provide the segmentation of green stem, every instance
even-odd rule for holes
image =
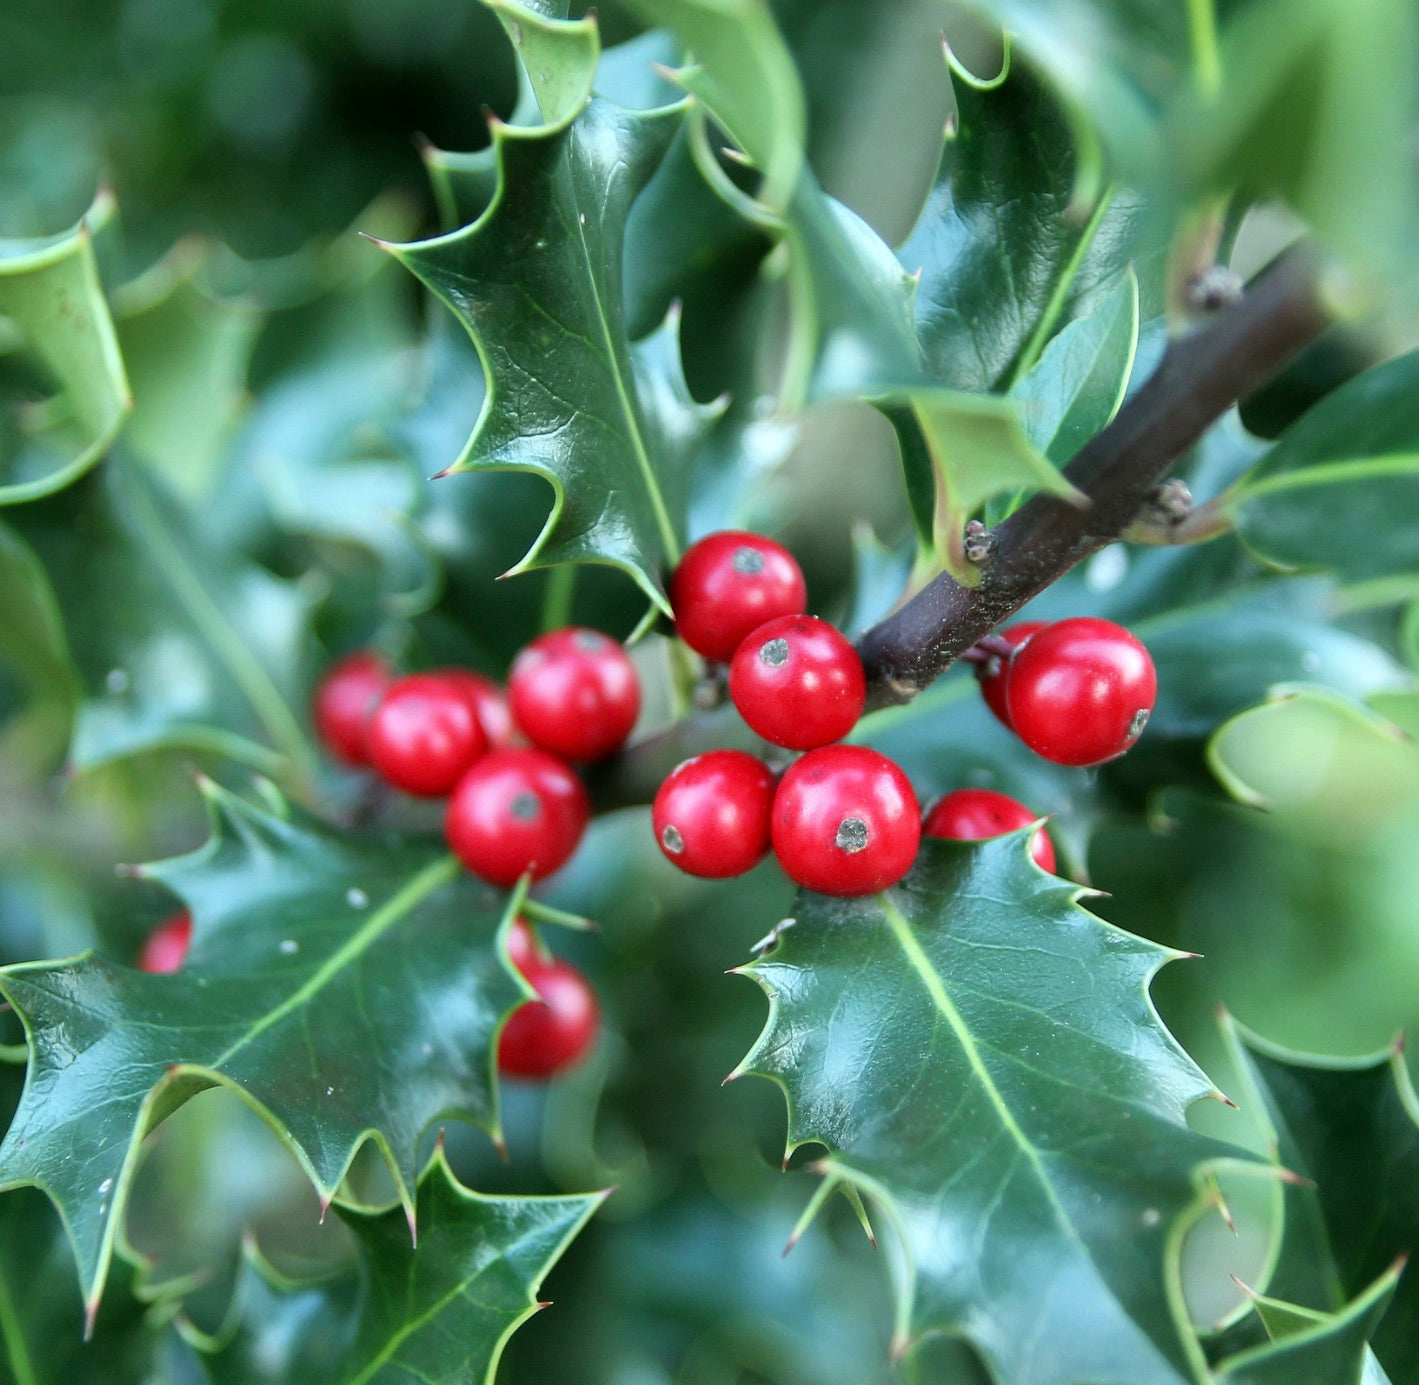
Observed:
[[[563,628],[571,623],[577,573],[576,564],[566,563],[550,568],[541,611],[541,630],[545,632]]]
[[[6,1352],[16,1385],[38,1385],[38,1379],[31,1360],[8,1284],[2,1271],[0,1273],[0,1335],[4,1341]]]

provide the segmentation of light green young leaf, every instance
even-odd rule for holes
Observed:
[[[0,505],[30,500],[63,488],[95,464],[118,435],[132,400],[110,312],[99,277],[92,244],[93,230],[114,214],[112,198],[102,194],[84,220],[70,233],[45,241],[0,242],[0,329],[0,380]]]
[[[590,95],[600,53],[600,32],[593,16],[573,21],[567,19],[568,0],[482,0],[497,16],[512,43],[538,103],[543,120],[550,125],[559,125],[579,111]]]
[[[1272,1300],[1256,1297],[1252,1303],[1273,1338],[1270,1344],[1252,1349],[1221,1363],[1216,1376],[1217,1385],[1391,1385],[1388,1377],[1368,1344],[1391,1302],[1399,1275],[1398,1267],[1389,1269],[1350,1304],[1332,1314],[1312,1313]]]
[[[759,199],[771,214],[783,211],[794,195],[804,163],[803,151],[806,132],[806,104],[794,62],[774,19],[767,0],[628,0],[629,8],[647,22],[662,25],[674,34],[695,65],[678,74],[683,86],[702,101],[764,177]]]
[[[1022,427],[1036,448],[1057,466],[1063,466],[1114,417],[1124,397],[1133,367],[1139,332],[1138,280],[1130,267],[1122,274],[1095,311],[1068,324],[1048,343],[1036,364],[1010,388],[1007,396],[1020,404]]]

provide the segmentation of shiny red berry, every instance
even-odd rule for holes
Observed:
[[[1079,767],[1099,764],[1121,755],[1133,745],[1147,723],[1156,699],[1156,673],[1148,650],[1128,631],[1110,621],[1094,618],[1074,618],[1054,623],[1032,637],[1013,659],[1006,684],[1010,726],[1033,751],[1052,762]]]
[[[393,679],[391,672],[379,656],[370,651],[358,651],[332,664],[317,684],[312,703],[312,714],[321,742],[332,756],[351,766],[364,766],[368,764],[365,736],[367,720]]]
[[[558,869],[574,853],[591,814],[587,792],[574,772],[557,758],[535,747],[492,751],[476,762],[454,789],[445,814],[445,833],[450,847],[470,871],[492,884],[510,887],[528,870],[538,879]]]
[[[966,788],[947,793],[928,813],[924,826],[924,835],[960,840],[981,840],[1017,830],[1035,822],[1039,817],[1023,804],[1002,793],[985,788]],[[1056,870],[1056,855],[1051,841],[1044,829],[1039,829],[1031,843],[1031,855],[1041,868],[1051,873]]]
[[[450,667],[436,670],[438,675],[461,689],[472,704],[489,749],[505,748],[516,743],[517,739],[507,695],[501,687],[491,679],[468,670]]]
[[[709,879],[742,875],[764,858],[770,848],[770,818],[775,786],[774,775],[760,759],[736,750],[714,750],[681,763],[662,784],[653,803],[652,820],[657,842],[668,859],[688,874]]]
[[[796,750],[812,749],[838,740],[854,727],[865,706],[866,684],[862,662],[852,644],[831,624],[810,615],[791,615],[772,620],[755,630],[737,649],[730,666],[729,687],[732,700],[750,729],[774,744]]]
[[[920,809],[911,785],[900,768],[888,758],[866,747],[838,745],[810,751],[785,771],[774,801],[772,817],[772,847],[785,872],[800,885],[827,894],[845,896],[867,894],[890,887],[906,873],[915,859],[921,835]]]
[[[503,1074],[528,1079],[548,1079],[566,1070],[582,1059],[594,1045],[599,1031],[599,1009],[594,992],[583,974],[569,962],[536,958],[531,965],[518,967],[541,999],[525,1002],[512,1012],[503,1029],[498,1042],[498,1067]]]
[[[722,531],[699,540],[686,552],[671,580],[670,597],[678,634],[694,650],[708,659],[728,662],[747,635],[769,620],[806,611],[806,587],[801,569],[786,548],[761,535],[742,531]]]
[[[411,795],[437,798],[450,792],[467,769],[487,748],[473,703],[460,686],[439,674],[418,674],[394,681],[369,720],[365,737],[370,763],[386,781]]]
[[[640,686],[635,668],[620,643],[597,631],[573,627],[550,632],[529,643],[515,658],[509,677],[509,695],[515,723],[534,744],[572,761],[594,762],[616,751],[630,733],[640,709]]]
[[[977,666],[976,671],[985,703],[1001,723],[1010,727],[1006,705],[1007,676],[1014,659],[993,655]],[[997,632],[997,637],[1015,647],[1016,652],[1035,634],[1046,628],[1048,622],[1031,621],[1018,623]]]
[[[163,920],[146,939],[137,963],[139,969],[151,973],[163,974],[179,971],[184,963],[190,943],[192,928],[191,914],[186,911],[180,911]]]

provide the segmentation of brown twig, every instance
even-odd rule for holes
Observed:
[[[1317,259],[1300,248],[1279,259],[1242,297],[1220,309],[1208,323],[1171,342],[1152,378],[1123,406],[1113,422],[1079,452],[1063,473],[1091,502],[1082,510],[1047,495],[1037,495],[997,527],[994,556],[979,585],[967,589],[943,574],[857,642],[869,679],[869,709],[908,702],[984,636],[1082,560],[1118,538],[1133,521],[1175,461],[1234,403],[1253,391],[1329,325]]]

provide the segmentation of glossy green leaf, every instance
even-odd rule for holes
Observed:
[[[117,436],[132,401],[111,317],[100,280],[92,244],[93,228],[114,214],[111,198],[101,197],[74,231],[46,241],[0,242],[0,323],[15,335],[0,334],[0,505],[28,500],[60,490],[94,465]]]
[[[1185,1109],[1214,1090],[1162,1026],[1147,996],[1150,979],[1174,953],[1105,925],[1076,906],[1080,890],[1029,865],[1025,837],[1017,833],[984,843],[926,841],[914,872],[885,894],[844,901],[803,893],[767,955],[745,968],[770,996],[770,1021],[738,1072],[756,1072],[783,1085],[789,1104],[789,1150],[814,1142],[827,1146],[822,1172],[866,1193],[900,1237],[897,1339],[902,1345],[933,1329],[960,1334],[1012,1385],[1179,1383],[1188,1370],[1167,1268],[1181,1224],[1196,1212],[1209,1165],[1241,1153],[1188,1130]]]
[[[998,78],[983,82],[952,62],[958,115],[949,129],[937,177],[915,229],[896,252],[903,266],[920,277],[915,310],[917,329],[935,378],[953,388],[978,390],[1005,387],[1037,361],[1047,340],[1077,312],[1086,311],[1138,253],[1143,212],[1135,198],[1096,190],[1093,206],[1075,207],[1077,164],[1072,135],[1057,103],[1028,67],[1009,62]]]
[[[1231,1028],[1233,1052],[1254,1087],[1278,1159],[1310,1183],[1287,1191],[1288,1218],[1279,1250],[1276,1292],[1294,1300],[1308,1295],[1308,1305],[1330,1312],[1390,1271],[1395,1260],[1408,1254],[1419,1236],[1419,1106],[1399,1045],[1381,1054],[1352,1060],[1314,1058],[1274,1046],[1234,1024]],[[1379,1361],[1396,1382],[1412,1379],[1419,1364],[1419,1281],[1410,1271],[1399,1278],[1391,1307],[1370,1337]]]
[[[1258,1299],[1255,1306],[1275,1338],[1271,1344],[1241,1354],[1223,1363],[1216,1377],[1218,1385],[1389,1385],[1389,1379],[1368,1345],[1394,1294],[1398,1271],[1390,1269],[1346,1307],[1331,1315],[1299,1313],[1290,1306]]]
[[[544,121],[555,126],[574,115],[589,98],[600,51],[599,31],[594,18],[567,20],[567,0],[482,0],[497,16],[514,47],[536,97]]]
[[[300,715],[299,674],[304,652],[307,603],[294,585],[204,544],[185,513],[133,461],[116,455],[100,470],[56,496],[11,512],[11,525],[43,566],[51,591],[40,598],[57,606],[82,693],[69,758],[78,769],[158,748],[188,748],[232,755],[267,771],[306,777],[315,761]]]
[[[40,1185],[59,1206],[76,1251],[85,1298],[97,1304],[142,1136],[194,1093],[219,1083],[251,1103],[289,1144],[326,1201],[333,1195],[358,1147],[370,1138],[385,1157],[412,1218],[418,1139],[429,1122],[450,1114],[498,1131],[492,1044],[501,1019],[520,993],[492,940],[508,909],[507,897],[471,881],[435,843],[362,838],[256,807],[208,784],[215,835],[198,853],[144,869],[179,894],[195,916],[195,933],[187,965],[171,977],[131,971],[92,953],[62,962],[18,965],[0,974],[0,988],[23,1018],[33,1052],[24,1097],[0,1153],[0,1183]]]
[[[0,1378],[8,1385],[143,1385],[182,1378],[173,1369],[178,1359],[189,1364],[193,1355],[169,1324],[176,1309],[175,1303],[152,1305],[141,1290],[140,1273],[126,1257],[116,1260],[110,1291],[86,1341],[84,1310],[73,1290],[71,1251],[52,1208],[41,1195],[27,1189],[0,1196]]]
[[[1057,466],[1063,466],[1111,420],[1122,402],[1132,372],[1139,334],[1138,281],[1130,266],[1103,297],[1095,311],[1068,324],[1048,343],[1038,361],[1009,389],[1009,397],[1020,403],[1022,427],[1036,448]]]
[[[1353,582],[1419,573],[1419,538],[1408,518],[1419,509],[1419,355],[1411,352],[1365,372],[1326,397],[1289,429],[1229,495],[1227,510],[1243,539],[1263,559],[1284,567],[1330,570]]]
[[[1142,189],[1173,216],[1240,189],[1246,198],[1284,197],[1353,263],[1378,274],[1404,272],[1403,255],[1419,209],[1412,166],[1401,150],[1415,112],[1416,26],[1405,0],[1373,0],[1341,11],[1321,0],[1175,5],[1163,0],[1070,0],[1042,7],[1025,0],[971,0],[971,7],[1004,29],[1057,91],[1088,159],[1088,187],[1101,175],[1100,164]]]
[[[283,1278],[254,1251],[247,1255],[232,1322],[213,1345],[207,1368],[215,1385],[278,1385],[297,1380],[317,1385],[389,1385],[416,1380],[431,1385],[490,1385],[508,1338],[540,1305],[535,1297],[543,1279],[603,1200],[597,1194],[557,1197],[489,1197],[459,1185],[439,1151],[421,1176],[417,1192],[418,1248],[412,1246],[403,1208],[374,1212],[337,1209],[355,1237],[356,1273],[309,1285]]]
[[[684,115],[679,107],[638,115],[595,98],[573,122],[530,132],[504,126],[495,131],[500,183],[492,205],[472,226],[434,240],[390,248],[395,255],[448,303],[476,340],[489,379],[488,395],[473,437],[451,469],[516,469],[543,476],[556,491],[551,516],[521,569],[572,561],[606,562],[627,572],[657,604],[664,604],[663,579],[682,549],[689,455],[714,413],[691,400],[678,367],[678,353],[659,343],[634,353],[626,329],[621,287],[621,246],[631,201],[655,170]]]
[[[1167,162],[1146,171],[1147,184],[1180,200],[1234,187],[1250,198],[1282,197],[1303,216],[1323,242],[1390,291],[1412,277],[1407,261],[1419,209],[1419,185],[1402,145],[1419,109],[1419,25],[1407,0],[1367,0],[1340,10],[1322,0],[1262,0],[1232,7],[1218,27],[1214,59],[1203,26],[1193,25],[1199,79],[1178,88],[1166,121]],[[1203,62],[1215,63],[1215,72],[1203,72]]]
[[[769,211],[781,211],[792,198],[802,169],[807,120],[804,96],[793,59],[776,24],[768,0],[629,0],[629,8],[647,22],[665,26],[675,35],[694,65],[679,75],[679,80],[711,110],[732,138],[764,176],[759,196]]]
[[[1009,33],[1011,40],[1057,89],[1076,129],[1094,142],[1101,142],[1114,164],[1130,172],[1158,169],[1164,156],[1161,123],[1163,110],[1185,79],[1194,56],[1188,10],[1167,0],[1065,0],[1043,7],[1026,0],[971,0],[971,7]],[[1212,4],[1205,6],[1208,28],[1212,21]]]

